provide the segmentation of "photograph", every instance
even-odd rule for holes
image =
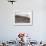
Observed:
[[[0,46],[46,46],[46,0],[0,0]]]
[[[32,25],[32,12],[16,12],[15,17],[15,25]]]

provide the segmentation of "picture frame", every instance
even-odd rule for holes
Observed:
[[[31,11],[25,11],[27,12],[23,11],[19,12],[21,11],[17,11],[14,16],[14,25],[17,26],[32,26],[33,22],[33,12]]]

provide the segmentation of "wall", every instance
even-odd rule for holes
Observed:
[[[18,32],[25,32],[30,34],[32,39],[37,40],[37,41],[44,40],[42,41],[46,40],[46,35],[45,37],[46,33],[46,1],[44,0],[17,0],[16,4],[15,2],[13,6],[10,2],[8,4],[7,0],[0,0],[0,40],[8,40],[15,39],[17,36]],[[15,26],[13,23],[13,18],[15,14],[16,9],[17,10],[23,11],[27,11],[30,10],[28,11],[33,10],[33,25],[31,26]]]

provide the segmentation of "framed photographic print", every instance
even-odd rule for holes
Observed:
[[[14,21],[15,19],[14,24],[17,26],[25,26],[23,25],[28,26],[32,25],[33,19],[32,10],[31,12],[27,11],[29,12],[23,12],[17,11],[14,17]]]

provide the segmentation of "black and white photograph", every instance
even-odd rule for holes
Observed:
[[[32,12],[16,12],[15,17],[15,25],[30,25],[28,26],[32,25]]]

